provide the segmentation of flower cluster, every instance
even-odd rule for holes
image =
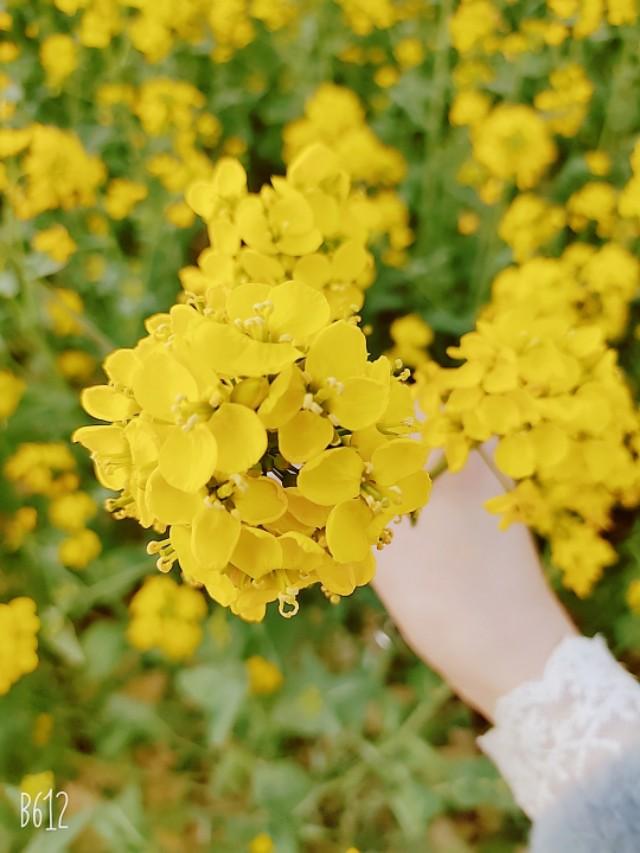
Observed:
[[[207,612],[206,602],[201,593],[188,585],[178,584],[170,577],[161,575],[148,578],[132,598],[129,607],[131,617],[127,630],[128,641],[135,647],[143,651],[159,649],[172,660],[179,661],[190,658],[198,647],[202,639],[202,624]]]
[[[621,26],[635,23],[638,19],[639,10],[635,0],[604,0],[604,2],[591,2],[591,0],[547,0],[547,5],[549,9],[573,35],[577,39],[584,39],[598,31],[605,22],[611,26]]]
[[[353,222],[348,210],[349,179],[329,150],[317,144],[303,151],[289,167],[286,178],[276,177],[257,194],[247,192],[245,172],[237,161],[221,160],[211,182],[193,185],[188,197],[195,210],[206,219],[213,245],[201,268],[182,279],[199,285],[188,301],[148,321],[149,334],[133,349],[116,351],[104,362],[110,384],[85,389],[82,402],[90,414],[110,424],[79,429],[74,437],[91,451],[101,484],[123,493],[109,505],[119,517],[132,517],[169,535],[149,546],[161,570],[168,571],[177,559],[187,580],[204,585],[213,598],[248,620],[262,619],[267,603],[279,600],[281,613],[296,613],[298,590],[318,582],[332,596],[346,595],[373,577],[372,545],[384,546],[392,536],[387,526],[396,516],[415,511],[427,501],[429,485],[423,444],[410,436],[414,426],[411,393],[386,356],[370,361],[364,335],[352,317],[354,283],[367,267],[363,230]]]
[[[59,208],[66,210],[91,205],[95,202],[97,189],[105,178],[105,169],[100,159],[87,153],[75,133],[52,126],[36,124],[21,130],[4,129],[0,138],[0,158],[21,155],[20,170],[21,179],[19,183],[7,183],[5,190],[9,202],[20,219],[29,219],[44,211]]]
[[[366,122],[364,109],[356,94],[349,89],[326,82],[306,101],[304,117],[289,123],[283,131],[285,161],[290,162],[307,146],[316,142],[322,142],[331,148],[354,183],[362,188],[361,192],[354,195],[352,204],[357,206],[357,217],[366,222],[372,234],[388,235],[388,248],[382,258],[390,265],[401,266],[406,259],[406,249],[414,238],[408,223],[408,212],[405,204],[397,193],[391,189],[402,181],[406,172],[406,162],[399,151],[381,142]]]
[[[29,597],[19,597],[0,605],[0,695],[7,693],[11,686],[23,676],[35,670],[38,662],[37,651],[37,635],[40,625],[36,612],[35,602]]]
[[[0,370],[0,420],[8,419],[14,413],[18,406],[25,390],[25,382],[17,376],[12,371],[6,370]]]
[[[357,35],[366,36],[376,30],[386,30],[403,21],[414,18],[424,11],[424,5],[422,0],[337,0],[338,4],[342,9],[346,23]]]
[[[208,308],[215,309],[224,285],[262,282],[274,286],[293,280],[324,296],[329,305],[332,318],[346,318],[358,311],[363,303],[363,292],[373,279],[373,260],[367,249],[368,230],[354,212],[348,175],[338,167],[338,160],[320,144],[308,148],[290,168],[286,179],[275,178],[271,187],[266,187],[258,194],[248,193],[246,174],[239,162],[226,158],[220,161],[212,181],[200,181],[191,186],[187,197],[190,205],[207,223],[212,245],[200,254],[197,267],[189,267],[180,272],[183,288]]]
[[[98,535],[86,525],[96,515],[97,509],[95,502],[86,492],[79,490],[79,480],[74,459],[66,443],[22,443],[5,462],[3,472],[7,480],[13,484],[18,494],[25,497],[42,496],[49,499],[48,514],[51,525],[65,534],[58,544],[58,556],[63,565],[76,570],[83,569],[100,554],[102,547]],[[19,550],[25,536],[35,528],[37,521],[37,511],[33,507],[23,506],[1,525],[6,545],[12,550]]]
[[[432,364],[424,368],[418,383],[418,396],[427,417],[422,433],[430,447],[443,447],[450,469],[462,468],[471,448],[498,436],[494,462],[500,472],[517,482],[513,489],[487,503],[490,510],[502,514],[505,525],[520,520],[550,540],[553,560],[562,571],[565,585],[583,597],[589,593],[605,567],[616,561],[616,550],[605,540],[613,508],[619,504],[630,507],[640,504],[640,417],[613,350],[606,346],[602,327],[581,314],[582,301],[588,301],[579,281],[569,279],[563,265],[537,258],[518,270],[504,272],[494,284],[494,300],[478,322],[475,331],[463,336],[458,347],[449,348],[449,355],[464,362],[459,368],[442,368]]]

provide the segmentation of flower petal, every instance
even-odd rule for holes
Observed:
[[[372,512],[360,498],[356,498],[341,503],[333,508],[328,518],[326,528],[327,545],[336,562],[345,563],[364,560],[372,545],[367,534],[367,529],[372,519]]]
[[[246,574],[255,579],[259,578],[275,569],[281,568],[283,559],[282,548],[277,538],[272,534],[259,528],[242,525],[240,537],[230,561]]]
[[[351,377],[344,382],[341,391],[331,398],[330,411],[337,419],[340,425],[350,430],[361,430],[376,423],[384,413],[388,404],[389,384],[384,384],[366,377]]]
[[[196,558],[202,566],[218,570],[224,569],[229,562],[240,535],[241,524],[239,520],[225,509],[219,506],[203,506],[200,501],[200,508],[194,518],[191,537],[191,547]]]
[[[261,459],[267,448],[267,434],[262,422],[253,410],[240,404],[232,403],[223,403],[209,420],[208,425],[217,443],[218,450],[217,469],[221,474],[242,473],[249,469]]]
[[[327,301],[321,291],[297,281],[289,281],[270,289],[269,299],[274,306],[273,311],[269,318],[269,329],[276,338],[282,335],[289,335],[295,344],[302,342],[327,325],[330,318],[330,309]]]
[[[81,401],[83,407],[89,414],[98,419],[111,422],[129,419],[138,409],[136,401],[108,385],[97,385],[83,389]]]
[[[320,385],[330,377],[343,381],[354,376],[362,376],[366,371],[367,357],[366,339],[359,327],[344,321],[338,321],[323,329],[318,335],[309,349],[305,365],[306,370],[311,376],[314,383]]]
[[[234,496],[234,502],[242,520],[247,524],[256,525],[270,523],[281,517],[287,510],[287,497],[285,491],[280,484],[273,479],[266,477],[250,477],[244,479],[244,487],[237,490]]]
[[[189,524],[201,505],[202,496],[182,491],[175,488],[166,481],[157,468],[148,480],[145,491],[146,504],[150,513],[163,524]]]
[[[357,451],[353,448],[343,447],[324,451],[305,464],[299,474],[297,484],[301,494],[312,502],[322,505],[329,506],[358,496],[364,464]]]
[[[306,390],[303,376],[297,367],[291,366],[278,375],[272,383],[267,396],[258,409],[258,413],[265,426],[269,429],[276,429],[280,427],[293,417],[301,408]]]
[[[206,484],[213,474],[217,460],[217,446],[216,441],[209,429],[202,424],[198,424],[187,432],[180,427],[171,428],[161,448],[158,462],[160,471],[167,482],[176,488],[188,492],[196,492]]]
[[[194,355],[208,365],[211,370],[226,376],[265,376],[279,373],[303,355],[289,342],[272,343],[255,340],[231,326],[211,321],[203,323],[193,334],[193,349]]]
[[[146,355],[133,375],[133,389],[135,397],[142,408],[156,419],[171,423],[175,422],[174,406],[178,398],[183,397],[194,402],[198,397],[198,390],[196,381],[188,369],[181,364],[167,351],[157,350]]]
[[[280,453],[289,461],[297,464],[305,462],[323,451],[332,440],[334,436],[334,427],[328,419],[310,411],[300,411],[278,430],[278,442]]]
[[[428,454],[428,449],[426,445],[419,441],[406,438],[398,438],[383,444],[374,451],[371,460],[373,467],[373,477],[377,483],[383,486],[388,486],[410,475],[423,468]]]

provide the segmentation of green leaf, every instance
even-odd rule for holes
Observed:
[[[229,735],[245,700],[247,689],[247,679],[244,667],[240,661],[227,661],[217,665],[203,665],[184,670],[177,675],[176,687],[183,697],[205,711],[208,718],[208,742],[213,745],[218,745],[224,742]]]
[[[126,648],[123,625],[115,622],[102,620],[93,624],[82,634],[81,643],[85,657],[87,676],[92,680],[99,681],[110,675],[117,666]]]
[[[262,762],[256,764],[253,775],[253,795],[256,803],[271,811],[284,814],[290,813],[304,798],[312,788],[312,781],[299,765],[289,760]]]

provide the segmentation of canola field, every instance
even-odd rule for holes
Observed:
[[[371,588],[377,549],[392,548],[394,520],[429,510],[428,454],[441,453],[439,469],[462,470],[471,450],[488,442],[505,490],[486,505],[503,526],[524,522],[535,535],[548,577],[583,632],[603,634],[630,671],[640,674],[640,3],[630,0],[0,0],[0,853],[183,853],[523,853],[529,824],[474,738],[488,726],[408,649]]]

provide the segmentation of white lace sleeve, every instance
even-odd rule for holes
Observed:
[[[640,684],[613,658],[602,637],[568,637],[558,645],[549,658],[542,678],[519,686],[501,698],[496,707],[494,728],[478,739],[479,746],[494,762],[511,788],[517,802],[530,817],[536,818],[566,790],[583,782],[592,772],[631,745],[640,743]]]

